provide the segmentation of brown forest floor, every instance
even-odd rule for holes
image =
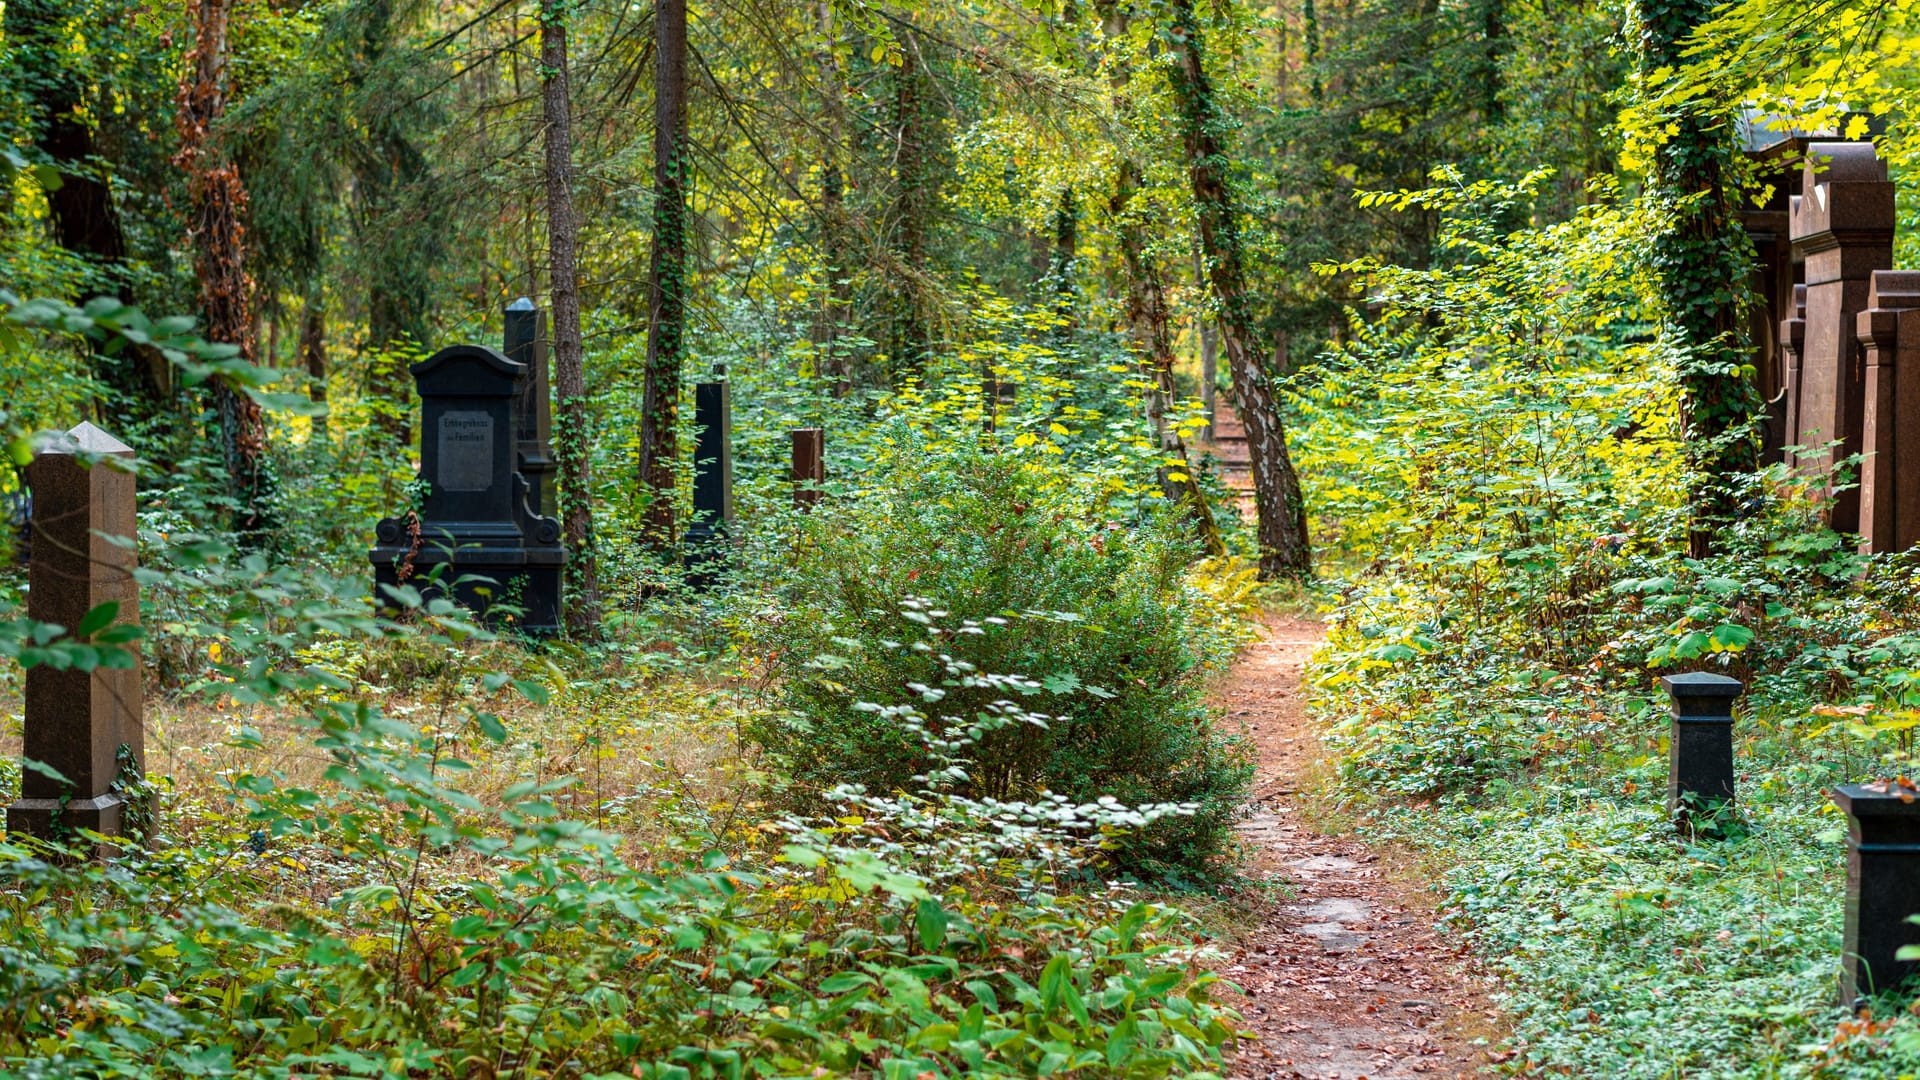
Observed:
[[[1286,615],[1268,618],[1266,639],[1250,647],[1215,694],[1230,730],[1246,733],[1258,752],[1254,813],[1241,827],[1257,874],[1280,886],[1258,925],[1243,935],[1223,974],[1247,992],[1239,1008],[1260,1041],[1245,1044],[1232,1061],[1232,1075],[1263,1080],[1419,1080],[1474,1076],[1490,1059],[1474,1039],[1491,1034],[1488,1009],[1461,945],[1435,933],[1434,892],[1424,887],[1406,853],[1371,846],[1347,834],[1315,803],[1314,792],[1327,775],[1318,729],[1306,714],[1302,683],[1306,663],[1323,635],[1319,623]]]

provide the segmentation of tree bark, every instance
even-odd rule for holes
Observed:
[[[819,29],[826,46],[823,66],[825,119],[822,151],[821,212],[822,249],[826,289],[815,333],[820,374],[833,378],[834,396],[843,396],[851,390],[854,360],[840,343],[852,314],[850,277],[853,258],[841,157],[845,139],[845,108],[843,76],[834,48],[835,30],[831,0],[820,0],[817,6]]]
[[[211,129],[224,114],[229,23],[232,0],[197,0],[192,10],[195,38],[179,93],[178,124],[182,145],[174,161],[185,172],[192,209],[189,243],[193,247],[207,340],[239,347],[239,358],[251,362],[255,355],[254,323],[249,310],[252,287],[245,271],[244,218],[248,199],[235,165],[215,146]],[[220,431],[220,445],[235,508],[234,529],[246,544],[259,545],[273,524],[274,481],[266,461],[267,429],[259,404],[223,378],[211,382]]]
[[[546,80],[542,93],[545,128],[545,182],[547,198],[553,338],[554,383],[557,389],[554,430],[557,500],[566,550],[564,618],[570,635],[591,641],[600,635],[601,605],[592,517],[590,431],[578,284],[578,227],[572,198],[571,119],[566,10],[558,0],[545,0],[540,48]]]
[[[1707,102],[1695,97],[1665,116],[1669,135],[1655,152],[1648,188],[1667,225],[1652,239],[1652,261],[1661,282],[1669,330],[1689,349],[1680,371],[1683,394],[1682,413],[1689,468],[1689,552],[1696,559],[1713,554],[1716,534],[1731,527],[1740,517],[1738,478],[1758,468],[1757,420],[1763,407],[1745,368],[1750,361],[1744,310],[1753,256],[1751,244],[1739,224],[1731,129]],[[1642,76],[1678,65],[1690,35],[1715,9],[1712,0],[1676,0],[1667,3],[1634,5],[1627,29],[1636,43]]]
[[[1206,70],[1192,0],[1169,0],[1173,65],[1170,74],[1207,272],[1218,310],[1217,325],[1220,343],[1233,379],[1237,406],[1246,430],[1257,505],[1260,577],[1269,580],[1285,576],[1305,578],[1312,572],[1305,503],[1290,455],[1275,390],[1261,364],[1261,346],[1245,276],[1238,201],[1228,173],[1228,161],[1222,135],[1230,123],[1215,98]]]
[[[1169,420],[1169,413],[1178,396],[1173,374],[1175,361],[1168,306],[1157,266],[1145,248],[1141,208],[1134,203],[1139,187],[1138,165],[1124,152],[1118,155],[1114,188],[1109,208],[1128,283],[1126,315],[1130,332],[1151,379],[1145,397],[1146,414],[1163,457],[1178,459],[1175,465],[1162,464],[1156,469],[1165,498],[1186,508],[1198,540],[1210,556],[1222,556],[1226,550],[1211,508],[1195,477],[1192,458],[1183,438]],[[1108,42],[1121,43],[1127,28],[1126,12],[1113,0],[1106,0],[1100,10]],[[1125,115],[1130,68],[1116,59],[1109,73],[1113,104],[1117,114]]]
[[[640,476],[649,493],[647,527],[649,542],[663,549],[675,540],[675,471],[678,405],[684,356],[688,267],[687,26],[685,0],[658,0],[655,7],[655,59],[656,125],[654,143],[655,203],[649,286],[649,336],[641,419]]]
[[[926,272],[929,218],[933,203],[929,137],[926,124],[925,79],[917,42],[903,32],[903,62],[894,70],[891,126],[894,134],[894,167],[893,244],[898,270],[890,332],[889,353],[894,370],[898,376],[917,376],[922,372],[932,343],[920,283]]]

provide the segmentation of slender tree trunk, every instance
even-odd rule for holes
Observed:
[[[893,74],[894,191],[893,222],[894,250],[900,274],[896,289],[889,347],[894,370],[901,375],[921,374],[932,343],[921,284],[926,275],[928,228],[933,199],[925,80],[917,42],[908,36],[901,42],[905,57]]]
[[[1713,553],[1716,533],[1731,527],[1741,515],[1736,480],[1758,468],[1757,419],[1763,410],[1757,391],[1742,369],[1750,360],[1744,309],[1753,254],[1743,229],[1739,228],[1729,127],[1707,102],[1693,98],[1666,117],[1668,137],[1656,150],[1648,188],[1668,224],[1653,238],[1652,259],[1664,293],[1669,330],[1690,350],[1681,367],[1682,411],[1690,473],[1689,551],[1697,559]],[[1638,63],[1644,76],[1678,64],[1689,36],[1715,10],[1713,0],[1678,0],[1670,3],[1634,5],[1627,29],[1638,48]]]
[[[1178,400],[1168,306],[1159,271],[1145,245],[1143,218],[1152,209],[1135,204],[1140,185],[1137,164],[1125,152],[1118,156],[1114,189],[1109,208],[1128,283],[1126,315],[1131,335],[1151,378],[1145,397],[1146,412],[1162,455],[1175,461],[1157,468],[1161,488],[1169,501],[1185,506],[1203,548],[1213,557],[1226,553],[1211,507],[1197,481],[1188,447],[1168,416],[1174,402]],[[1127,23],[1125,10],[1113,0],[1105,0],[1100,9],[1106,37],[1116,50],[1123,49]],[[1109,75],[1115,112],[1124,116],[1128,108],[1129,66],[1116,60]]]
[[[236,166],[215,147],[211,130],[224,113],[229,22],[232,0],[197,0],[192,10],[195,38],[179,93],[178,123],[182,145],[174,161],[186,174],[192,210],[190,237],[208,341],[238,346],[240,359],[252,361],[255,353],[254,322],[248,309],[252,286],[246,274],[243,221],[248,200]],[[231,495],[236,504],[234,529],[247,542],[258,545],[272,525],[273,480],[266,459],[267,430],[259,404],[223,379],[215,379],[212,390],[220,427],[220,443]]]
[[[655,7],[655,56],[656,126],[654,142],[655,206],[649,288],[649,336],[641,421],[640,475],[649,492],[647,527],[651,543],[664,549],[675,539],[675,473],[678,403],[684,357],[689,226],[686,200],[689,171],[687,136],[687,25],[685,0],[658,0]]]
[[[1262,349],[1245,278],[1238,201],[1228,173],[1228,161],[1222,135],[1230,124],[1215,98],[1206,70],[1192,0],[1169,0],[1174,61],[1171,73],[1187,167],[1209,279],[1219,310],[1217,321],[1220,343],[1233,379],[1238,408],[1246,430],[1258,515],[1261,578],[1306,577],[1312,571],[1305,502],[1288,449],[1277,397],[1261,362]]]
[[[123,303],[133,300],[126,278],[127,245],[108,179],[95,163],[98,151],[87,113],[88,81],[72,65],[65,27],[75,12],[68,0],[13,0],[5,4],[0,35],[7,43],[35,145],[59,173],[59,183],[45,193],[55,241],[65,250],[84,257],[104,271],[112,284],[108,291]],[[140,345],[101,361],[106,380],[141,417],[156,417],[166,411],[174,391],[171,365],[157,349]]]
[[[328,376],[325,339],[325,314],[322,293],[317,285],[310,289],[303,305],[299,350],[308,379],[309,400],[316,405],[325,406],[328,399],[327,380]],[[329,437],[329,417],[323,412],[310,419],[312,439],[325,443]]]
[[[1052,249],[1050,254],[1047,284],[1054,316],[1056,336],[1062,340],[1069,338],[1077,325],[1078,298],[1076,277],[1080,211],[1077,192],[1070,186],[1063,189],[1053,217],[1054,232]]]
[[[819,349],[819,372],[834,379],[834,394],[841,397],[851,389],[853,369],[852,358],[840,343],[852,313],[850,275],[853,260],[850,227],[845,202],[845,181],[841,161],[845,138],[845,108],[843,76],[835,50],[835,30],[831,0],[820,0],[817,6],[819,28],[826,45],[823,65],[824,125],[820,215],[826,291],[814,338]]]
[[[541,33],[542,65],[547,76],[542,92],[544,119],[553,341],[553,372],[557,395],[554,430],[557,499],[566,549],[564,616],[570,635],[590,641],[599,637],[601,606],[592,515],[590,433],[578,286],[578,226],[572,200],[571,121],[566,8],[559,0],[546,0]]]

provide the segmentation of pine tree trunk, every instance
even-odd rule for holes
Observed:
[[[327,402],[327,362],[325,344],[325,318],[324,303],[320,289],[316,286],[310,290],[303,306],[299,350],[308,379],[309,398],[315,405],[324,406]],[[322,412],[310,419],[312,439],[325,443],[329,437],[329,417]]]
[[[843,75],[834,49],[835,33],[831,0],[820,0],[817,7],[819,30],[826,44],[823,68],[825,82],[820,221],[826,292],[815,332],[821,374],[834,379],[833,393],[842,397],[851,390],[853,371],[852,358],[841,343],[852,313],[850,276],[853,259],[849,220],[845,204],[845,180],[841,160],[845,139],[845,108]]]
[[[1178,396],[1173,374],[1175,358],[1170,331],[1169,311],[1157,266],[1145,249],[1142,209],[1134,203],[1139,187],[1138,166],[1123,153],[1118,157],[1115,185],[1109,208],[1128,283],[1127,320],[1135,345],[1150,375],[1145,401],[1147,416],[1162,454],[1177,461],[1156,469],[1165,496],[1173,503],[1185,505],[1202,547],[1212,556],[1224,555],[1225,547],[1211,509],[1195,477],[1191,454],[1177,429],[1170,422],[1169,413]],[[1120,42],[1127,30],[1126,14],[1119,4],[1107,0],[1100,9],[1108,42]],[[1115,62],[1110,75],[1115,111],[1124,115],[1130,71],[1124,63]]]
[[[174,162],[185,172],[192,206],[190,237],[208,341],[238,346],[240,359],[252,361],[255,353],[254,324],[249,311],[252,286],[246,274],[243,221],[248,200],[236,167],[213,144],[211,130],[224,113],[229,22],[232,0],[197,0],[192,9],[195,38],[179,93],[178,125],[182,143]],[[268,433],[259,404],[222,378],[211,383],[219,426],[220,445],[235,509],[233,528],[248,545],[259,545],[272,525],[273,479],[265,459]]]
[[[1238,202],[1228,174],[1228,161],[1221,134],[1229,125],[1213,94],[1206,70],[1192,0],[1169,0],[1174,61],[1171,73],[1188,173],[1210,285],[1219,309],[1217,322],[1219,338],[1233,380],[1238,409],[1246,430],[1257,505],[1260,577],[1269,580],[1285,576],[1304,578],[1312,572],[1305,503],[1287,445],[1278,400],[1261,360],[1262,350],[1245,279]]]
[[[1750,361],[1744,310],[1753,252],[1738,219],[1730,126],[1697,97],[1667,116],[1668,136],[1655,152],[1648,192],[1667,217],[1666,227],[1653,238],[1652,257],[1665,298],[1669,331],[1690,351],[1681,368],[1683,418],[1689,467],[1689,552],[1701,559],[1713,553],[1716,533],[1731,527],[1739,518],[1737,478],[1758,468],[1757,420],[1763,410],[1756,388],[1742,370]],[[1665,4],[1635,6],[1627,29],[1637,44],[1642,75],[1679,64],[1688,37],[1714,10],[1712,0],[1677,0]]]
[[[572,198],[571,119],[566,10],[558,0],[547,0],[542,23],[541,52],[546,78],[542,93],[545,128],[545,182],[548,205],[548,237],[553,325],[553,373],[557,396],[554,419],[557,500],[566,550],[564,618],[570,635],[580,639],[597,640],[601,622],[601,603],[592,515],[590,432],[578,285],[578,226]]]
[[[923,370],[932,344],[921,284],[927,273],[928,219],[933,206],[925,80],[917,43],[907,36],[901,43],[905,59],[893,72],[894,193],[893,218],[894,253],[898,266],[888,353],[897,376],[918,376]]]
[[[678,405],[684,356],[688,265],[687,181],[690,173],[687,140],[687,29],[685,0],[658,0],[655,9],[655,54],[656,126],[654,142],[655,204],[649,287],[649,336],[641,419],[640,475],[649,492],[647,527],[650,542],[662,550],[675,540],[675,471]]]

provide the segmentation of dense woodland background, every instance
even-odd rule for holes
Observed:
[[[138,452],[138,629],[32,623],[25,568],[0,559],[0,798],[20,791],[23,670],[141,664],[147,753],[114,780],[140,843],[95,862],[16,836],[0,842],[0,1076],[373,1077],[1210,1076],[1245,1067],[1248,1031],[1217,971],[1274,894],[1235,826],[1255,798],[1253,748],[1216,715],[1208,691],[1276,608],[1325,621],[1308,688],[1328,754],[1319,810],[1420,860],[1449,929],[1497,982],[1488,1066],[1516,1075],[1882,1077],[1920,1072],[1920,1022],[1896,987],[1861,1017],[1833,1000],[1845,873],[1832,785],[1915,774],[1910,731],[1920,722],[1920,614],[1910,553],[1868,555],[1825,525],[1830,486],[1761,459],[1744,205],[1767,194],[1740,151],[1778,128],[1875,139],[1900,188],[1897,266],[1920,265],[1912,171],[1920,5],[1909,0],[1440,0],[508,3],[4,0],[0,72],[0,491],[15,546],[25,466],[48,433],[89,418]],[[503,306],[530,296],[550,317],[559,513],[570,550],[566,634],[540,641],[411,588],[372,600],[373,523],[418,505],[412,363],[455,342],[499,343]],[[1690,839],[1666,815],[1663,674],[1697,669],[1741,677],[1737,809]],[[691,503],[692,385],[723,372],[731,386],[739,515],[720,587],[689,589],[679,551]],[[825,428],[828,498],[811,514],[791,506],[787,430]],[[1255,488],[1243,501],[1208,438],[1207,398],[1244,424]]]

